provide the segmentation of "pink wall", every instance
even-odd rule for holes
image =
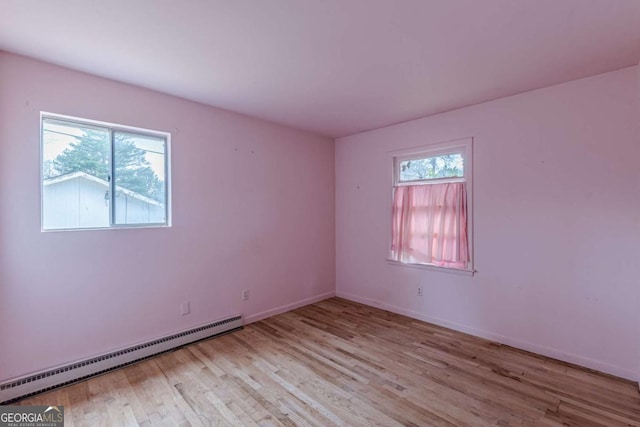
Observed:
[[[136,343],[241,312],[250,321],[334,294],[334,145],[332,140],[172,97],[9,54],[0,52],[0,277],[0,381]],[[39,157],[39,116],[40,110],[172,132],[173,228],[41,233],[40,226]],[[191,300],[191,315],[179,315],[179,303]],[[250,289],[250,301],[241,302],[241,289]]]
[[[638,69],[633,67],[340,139],[336,143],[336,278],[338,295],[579,364],[635,380],[639,379],[640,305],[640,161]],[[390,225],[390,151],[470,136],[474,137],[475,245],[476,275],[471,277],[392,265],[385,262]],[[416,286],[424,286],[424,297],[416,297]]]
[[[0,52],[0,233],[0,381],[136,343],[241,312],[251,321],[332,295],[335,289],[339,295],[636,380],[640,361],[640,290],[638,286],[640,245],[640,166],[640,68],[634,67],[337,140],[335,154],[335,259],[334,254],[334,149],[331,140],[131,86]],[[40,233],[38,114],[41,110],[172,132],[173,228]],[[477,274],[471,277],[393,266],[385,262],[389,224],[389,151],[468,136],[475,137],[475,251]],[[190,299],[192,314],[179,316],[179,303]],[[250,301],[240,301],[241,289],[250,289]],[[240,161],[252,168],[251,176],[237,166]],[[417,285],[425,287],[422,299],[414,296]]]

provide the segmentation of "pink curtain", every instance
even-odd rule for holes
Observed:
[[[467,225],[466,184],[462,182],[451,183],[402,186],[395,187],[393,207],[391,256],[394,260],[407,263],[425,263],[440,266],[465,269],[468,265],[469,256]]]

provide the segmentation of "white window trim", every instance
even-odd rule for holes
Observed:
[[[40,174],[39,178],[40,182],[40,208],[41,232],[47,233],[52,232],[97,231],[106,230],[133,229],[154,228],[168,228],[172,227],[172,195],[171,152],[171,134],[166,132],[89,119],[42,111],[39,118],[40,122],[40,135],[39,139],[40,149]],[[139,224],[118,224],[112,223],[107,227],[71,228],[48,229],[44,227],[44,165],[43,124],[45,119],[61,120],[85,126],[95,126],[101,128],[107,128],[113,131],[128,132],[157,137],[164,138],[166,142],[165,155],[165,205],[166,219],[165,223]]]
[[[417,268],[434,271],[473,276],[476,271],[474,267],[475,258],[474,253],[474,240],[473,225],[474,221],[473,206],[473,137],[458,139],[399,150],[389,151],[388,153],[391,165],[391,171],[392,177],[389,196],[391,208],[393,201],[394,191],[397,186],[416,185],[428,185],[437,183],[456,182],[466,181],[467,193],[467,222],[468,244],[470,256],[470,261],[467,269],[462,269],[438,266],[434,264],[410,263],[402,263],[391,258],[391,233],[388,233],[387,252],[388,250],[387,260],[388,264],[393,266]],[[464,178],[457,177],[405,182],[399,182],[399,163],[404,160],[424,158],[452,153],[462,153],[464,160]],[[387,225],[392,223],[392,210],[388,209]]]
[[[392,266],[405,267],[415,268],[425,270],[435,271],[468,276],[473,276],[476,271],[471,269],[461,269],[449,267],[444,267],[431,264],[408,263],[404,263],[391,259],[387,258],[387,263]]]

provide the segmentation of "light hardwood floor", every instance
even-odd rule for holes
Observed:
[[[278,426],[308,425],[461,426],[532,426],[615,426],[640,425],[640,396],[634,383],[394,314],[337,298],[333,298],[249,325],[241,331],[192,345],[93,379],[24,400],[21,404],[64,404],[67,426],[187,425]]]

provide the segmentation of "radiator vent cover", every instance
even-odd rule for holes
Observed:
[[[232,332],[243,327],[243,320],[241,314],[225,319],[126,348],[52,369],[28,376],[23,377],[0,384],[0,404],[5,404],[31,395],[76,382],[134,363],[197,341]]]

